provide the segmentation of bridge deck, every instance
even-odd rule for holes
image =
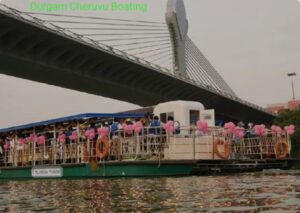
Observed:
[[[154,105],[163,102],[173,100],[186,100],[202,102],[206,108],[215,108],[217,118],[230,119],[235,121],[239,120],[271,123],[274,118],[274,116],[265,112],[258,108],[246,103],[235,97],[227,97],[217,93],[217,92],[196,84],[192,81],[187,79],[182,79],[160,70],[113,54],[103,50],[84,42],[81,42],[59,32],[55,32],[9,14],[0,11],[0,73],[80,91],[112,98],[129,102],[144,106]]]

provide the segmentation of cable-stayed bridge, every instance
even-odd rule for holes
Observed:
[[[266,122],[272,122],[273,116],[257,106],[242,100],[237,96],[187,35],[187,21],[185,17],[185,12],[182,2],[178,0],[169,0],[166,16],[166,22],[159,22],[82,16],[24,12],[18,11],[0,3],[0,73],[90,93],[121,100],[145,106],[151,105],[170,100],[190,100],[202,102],[206,108],[214,108],[216,112],[216,117],[224,120]]]

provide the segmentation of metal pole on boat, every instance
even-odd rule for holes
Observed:
[[[36,162],[36,158],[35,160],[36,156],[36,141],[34,141],[33,144],[33,160],[32,158],[33,162],[33,166],[35,166]],[[36,135],[35,126],[33,129],[33,134]]]
[[[53,158],[53,164],[56,165],[56,157],[57,149],[56,151],[57,146],[57,142],[56,131],[56,125],[54,124],[53,132],[53,136],[54,142],[52,146],[53,146],[52,152]]]
[[[263,140],[261,137],[259,141],[260,141],[260,158],[263,159],[263,145],[262,147]]]
[[[79,147],[80,133],[80,127],[78,119],[77,122],[77,140],[75,144],[76,148],[76,155],[77,163],[79,163]]]
[[[196,147],[196,143],[195,145],[196,140],[195,142],[196,136],[196,131],[194,126],[193,129],[193,157],[194,161],[196,158],[195,154],[196,156],[196,149],[195,151]]]
[[[212,148],[211,147],[212,152],[212,158],[214,161],[214,147],[215,135],[216,129],[213,129],[212,136],[212,144],[211,142]]]
[[[17,164],[17,158],[16,160],[17,156],[17,152],[16,154],[17,147],[18,135],[17,137],[17,132],[16,130],[14,140],[14,144],[13,159],[13,165],[16,166]]]

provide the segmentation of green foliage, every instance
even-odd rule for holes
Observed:
[[[296,157],[300,157],[299,155],[300,151],[300,109],[298,109],[294,111],[289,110],[285,110],[278,115],[274,122],[274,124],[275,124],[282,127],[292,124],[294,124],[296,127],[296,131],[294,135],[293,135],[291,139],[292,141],[292,155],[294,156],[295,154],[299,156]]]

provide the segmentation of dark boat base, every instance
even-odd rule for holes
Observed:
[[[32,166],[20,167],[2,167],[0,171],[0,179],[33,179],[66,178],[101,178],[124,177],[149,177],[172,176],[204,175],[218,174],[235,173],[261,171],[267,169],[282,169],[284,170],[291,169],[300,164],[300,159],[286,159],[284,160],[268,159],[262,160],[183,160],[161,160],[163,161],[153,160],[127,161],[114,161],[97,163],[93,165],[92,163],[84,164],[72,164],[50,165],[41,165],[33,167]],[[36,169],[51,168],[62,168],[62,175],[58,177],[32,177],[32,168]]]

